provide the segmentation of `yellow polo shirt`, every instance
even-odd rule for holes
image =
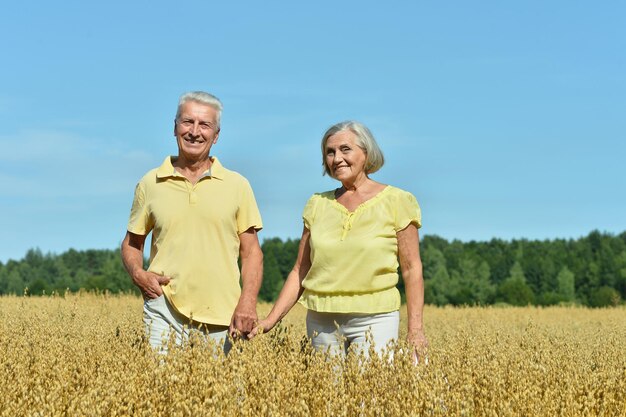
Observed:
[[[321,312],[374,314],[398,310],[400,306],[400,295],[396,287],[398,280],[398,250],[397,233],[412,223],[421,228],[421,211],[415,198],[411,193],[387,185],[379,194],[359,206],[352,212],[336,201],[334,190],[313,195],[306,204],[303,214],[304,225],[310,230],[311,267],[303,282],[304,291],[300,301],[306,308]]]
[[[240,296],[240,273],[237,262],[239,255],[239,235],[252,227],[258,230],[262,228],[261,217],[250,185],[244,177],[223,167],[217,158],[212,157],[212,166],[195,185],[175,170],[169,155],[160,167],[149,171],[137,184],[127,231],[140,235],[146,235],[152,230],[149,271],[171,277],[170,283],[163,287],[165,296],[180,313],[196,321],[217,325],[228,325]]]

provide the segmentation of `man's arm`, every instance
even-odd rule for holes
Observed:
[[[233,338],[240,334],[246,334],[250,332],[256,324],[257,318],[256,305],[258,293],[261,287],[263,271],[263,254],[260,247],[256,230],[252,227],[239,235],[240,239],[240,247],[242,290],[240,298],[232,317],[229,329],[229,333]]]
[[[159,297],[163,293],[160,285],[165,285],[170,282],[170,278],[165,276],[143,270],[143,252],[146,235],[137,235],[128,231],[121,245],[121,254],[123,263],[134,284],[139,288],[144,298],[150,299]]]

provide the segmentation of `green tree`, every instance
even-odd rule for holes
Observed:
[[[263,241],[262,248],[264,254],[263,261],[263,281],[259,293],[260,299],[270,302],[276,299],[282,287],[283,279],[276,254],[280,246],[276,237],[270,241]]]
[[[7,288],[8,268],[6,268],[0,261],[0,295],[6,294]]]
[[[29,284],[28,289],[28,295],[41,295],[50,294],[51,292],[47,282],[42,278],[36,278]]]
[[[532,304],[534,300],[534,294],[531,288],[527,285],[523,269],[518,261],[515,263],[511,269],[509,278],[502,282],[498,288],[498,300],[512,305],[522,306]]]
[[[7,293],[10,294],[20,295],[23,294],[25,286],[26,286],[24,281],[21,275],[18,270],[18,268],[13,268],[9,273],[7,279]]]
[[[284,243],[276,237],[276,244],[274,252],[280,270],[280,274],[283,280],[285,279],[293,268],[297,257],[300,240],[298,239],[293,240],[288,238]]]
[[[490,268],[490,281],[497,285],[507,278],[511,267],[513,263],[512,247],[511,243],[505,241],[500,239],[492,239],[492,240],[483,244],[480,249],[479,254],[483,260],[487,262]]]
[[[604,307],[615,306],[619,305],[620,301],[620,296],[618,292],[614,289],[607,286],[603,286],[592,290],[589,300],[589,305],[592,307]]]
[[[446,265],[446,261],[442,251],[432,245],[425,248],[423,259],[423,270],[425,290],[425,302],[429,304],[441,305],[449,304],[448,293],[451,289],[451,284]]]
[[[575,277],[573,273],[569,270],[567,266],[563,266],[557,277],[558,287],[558,294],[562,301],[571,302],[575,300],[576,293],[575,292]]]
[[[113,293],[135,291],[136,289],[123,266],[121,258],[121,254],[119,250],[117,250],[109,253],[104,262],[99,269],[100,271],[100,275],[103,279],[102,286],[98,289],[105,289]]]
[[[460,271],[453,271],[451,277],[451,287],[448,297],[451,303],[457,305],[464,305],[487,304],[493,301],[495,290],[494,286],[490,283],[490,272],[489,265],[484,261],[480,261],[466,257],[463,257],[459,263]]]

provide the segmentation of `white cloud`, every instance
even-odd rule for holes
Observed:
[[[119,143],[112,144],[98,139],[80,137],[66,132],[33,130],[24,130],[15,135],[0,137],[0,191],[5,196],[34,196],[48,198],[87,196],[109,194],[126,193],[130,184],[135,182],[161,157],[156,157],[149,152],[123,148]]]

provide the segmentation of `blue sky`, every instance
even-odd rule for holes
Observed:
[[[0,16],[0,175],[0,261],[22,258],[30,247],[57,254],[68,249],[116,248],[124,234],[135,184],[142,175],[176,150],[172,129],[178,96],[186,90],[207,90],[224,101],[221,137],[213,152],[228,167],[245,175],[253,186],[266,225],[260,237],[299,238],[302,207],[312,193],[337,187],[333,180],[321,176],[320,137],[329,124],[355,118],[372,129],[388,161],[374,179],[412,191],[423,209],[423,233],[464,240],[578,238],[595,229],[618,234],[626,229],[626,24],[626,4],[617,1],[425,2],[316,1],[305,4],[298,2],[163,2],[157,1],[55,2],[27,1],[4,4]]]

